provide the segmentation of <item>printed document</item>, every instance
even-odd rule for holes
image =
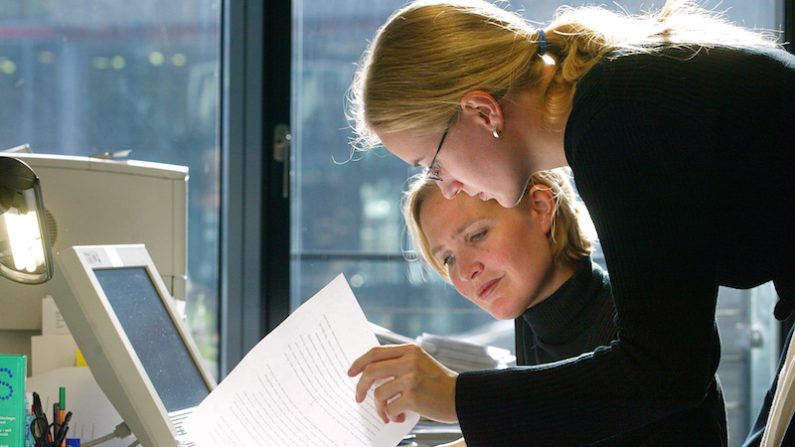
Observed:
[[[795,343],[790,342],[785,358],[784,363],[778,375],[778,380],[776,388],[761,442],[761,447],[778,447],[783,445],[784,438],[795,413],[795,393],[792,392],[795,387]]]
[[[295,311],[280,325],[254,347],[237,366],[197,408],[187,421],[188,436],[199,447],[229,446],[233,447],[268,446],[291,447],[322,446],[375,447],[396,446],[418,421],[418,414],[407,415],[405,423],[383,423],[377,415],[371,389],[364,403],[355,403],[355,389],[358,378],[347,377],[347,371],[353,361],[378,343],[376,338],[344,277],[340,275]]]

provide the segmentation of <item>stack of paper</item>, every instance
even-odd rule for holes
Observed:
[[[457,372],[503,368],[516,359],[508,350],[491,346],[483,346],[448,337],[424,333],[417,338],[417,343],[427,352],[444,365]]]
[[[370,322],[369,324],[376,336],[378,341],[382,345],[407,344],[416,344],[414,339],[392,331],[374,323]]]

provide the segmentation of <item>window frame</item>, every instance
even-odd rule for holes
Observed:
[[[282,19],[292,15],[290,1],[261,2],[254,0],[227,0],[223,3],[222,24],[221,128],[222,170],[220,310],[220,357],[219,361],[220,377],[226,376],[254,345],[289,315],[289,198],[282,189],[287,171],[284,164],[273,157],[272,131],[278,123],[290,124],[290,83],[291,21]]]
[[[795,55],[795,47],[792,43],[795,30],[795,0],[784,0],[783,5],[783,10],[780,14],[784,32],[783,40],[785,49],[789,52]],[[795,324],[795,315],[792,315],[785,320],[780,322],[779,345],[779,356],[783,350],[788,334]]]

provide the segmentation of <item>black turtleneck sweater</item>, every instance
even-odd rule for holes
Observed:
[[[617,315],[618,337],[608,345],[578,357],[550,364],[460,374],[456,386],[456,412],[469,447],[535,445],[556,447],[585,444],[620,434],[696,408],[704,403],[720,360],[720,343],[715,318],[718,286],[751,287],[772,280],[783,303],[795,301],[795,274],[792,269],[795,242],[795,57],[781,50],[707,48],[664,50],[662,54],[607,55],[578,82],[565,133],[565,155],[599,236],[610,275]]]
[[[579,261],[573,276],[544,301],[528,309],[515,322],[517,366],[534,365],[559,361],[592,351],[600,346],[607,345],[616,338],[615,310],[608,275],[598,264],[592,262],[589,256]],[[708,395],[702,405],[683,414],[669,417],[645,427],[596,443],[597,447],[686,446],[698,441],[704,445],[717,445],[726,446],[728,442],[724,399],[719,385],[716,379],[710,386]]]
[[[517,365],[533,365],[553,362],[577,356],[586,352],[590,352],[598,346],[609,344],[616,337],[615,312],[608,277],[604,270],[587,257],[580,261],[573,276],[548,298],[525,311],[521,317],[515,320]]]

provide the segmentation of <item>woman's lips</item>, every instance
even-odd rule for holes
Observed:
[[[497,278],[489,281],[484,284],[479,288],[478,293],[478,297],[483,300],[487,298],[495,288],[497,284],[502,278]]]

